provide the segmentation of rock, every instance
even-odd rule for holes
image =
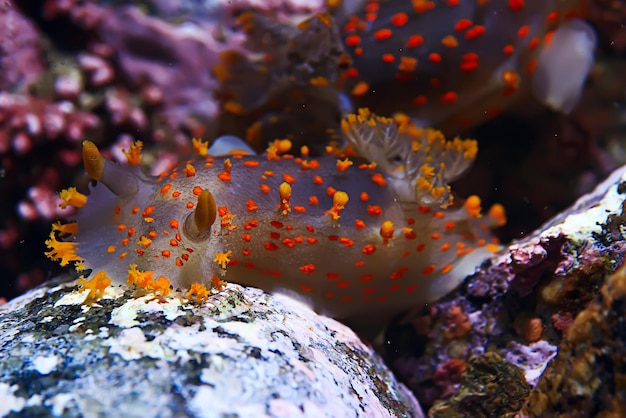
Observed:
[[[569,416],[613,416],[617,417],[626,415],[626,335],[625,328],[626,308],[626,267],[623,267],[606,280],[599,293],[584,311],[579,313],[565,333],[564,338],[560,345],[557,357],[549,364],[538,385],[532,392],[520,414],[522,416],[553,416],[565,411],[571,411]]]
[[[203,304],[189,304],[181,295],[166,298],[136,294],[124,286],[107,288],[102,299],[92,304],[84,303],[88,293],[71,282],[55,286],[51,283],[0,306],[0,416],[43,416],[86,417],[114,415],[123,417],[170,416],[216,417],[221,416],[257,417],[264,416],[318,417],[327,416],[423,416],[419,404],[403,385],[398,383],[379,357],[349,329],[336,321],[318,315],[303,305],[284,296],[269,295],[259,290],[230,284]]]
[[[566,398],[572,393],[562,393],[557,383],[546,383],[543,379],[555,379],[544,374],[547,364],[556,357],[555,364],[560,364],[557,374],[565,372],[567,361],[560,358],[576,350],[569,336],[590,303],[596,304],[603,283],[623,264],[626,253],[625,209],[626,189],[626,166],[617,170],[591,193],[582,197],[571,207],[531,234],[511,244],[497,256],[481,265],[459,288],[417,316],[391,326],[388,333],[391,361],[398,376],[410,386],[424,407],[469,390],[462,382],[462,374],[472,360],[488,353],[496,353],[522,371],[528,384],[542,388],[554,385],[548,405],[569,405]],[[623,353],[615,335],[608,333],[606,338],[591,339],[578,348],[587,351],[593,346],[600,352],[616,353],[617,360]],[[595,365],[587,369],[586,379],[604,382],[606,378],[621,382],[618,368],[613,375]],[[543,410],[546,416],[557,410],[544,405],[548,401],[545,394],[530,396],[527,411]],[[618,313],[624,309],[618,306],[604,313],[614,315],[612,320],[618,327]],[[592,392],[611,400],[611,391],[603,392],[593,389]]]

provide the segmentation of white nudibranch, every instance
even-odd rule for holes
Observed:
[[[296,294],[322,313],[336,317],[380,321],[438,298],[456,286],[497,245],[488,228],[505,223],[504,210],[496,204],[483,217],[478,196],[471,196],[461,205],[454,202],[448,183],[466,171],[477,154],[477,141],[456,139],[447,142],[438,131],[417,128],[402,118],[394,120],[371,115],[366,109],[341,121],[345,138],[366,160],[343,156],[310,157],[304,146],[300,157],[288,156],[289,140],[273,142],[265,156],[236,154],[225,157],[209,156],[198,161],[188,161],[171,171],[152,178],[139,171],[140,147],[136,143],[128,153],[129,166],[123,167],[104,158],[92,142],[83,143],[83,156],[87,175],[96,182],[88,197],[71,188],[60,193],[67,204],[80,208],[75,222],[53,225],[47,255],[65,265],[73,262],[79,271],[90,270],[98,281],[90,286],[97,290],[109,279],[116,283],[125,282],[166,296],[172,288],[190,289],[186,295],[203,301],[209,293],[206,286],[223,287],[227,280],[272,291]]]

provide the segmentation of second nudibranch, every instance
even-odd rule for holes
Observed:
[[[594,61],[596,38],[593,28],[577,17],[584,15],[584,0],[510,0],[488,1],[464,0],[356,0],[339,2],[336,10],[344,35],[344,43],[354,62],[346,73],[349,91],[357,106],[370,106],[373,111],[390,114],[396,111],[408,113],[424,126],[455,126],[461,128],[471,126],[499,114],[521,93],[532,89],[536,98],[553,110],[569,113],[577,103],[584,83]]]
[[[153,179],[140,172],[137,146],[129,154],[130,167],[123,167],[102,157],[94,144],[85,140],[83,152],[87,174],[98,183],[87,197],[73,190],[63,192],[67,203],[80,207],[75,224],[56,225],[50,238],[48,256],[64,263],[75,262],[79,270],[91,269],[99,277],[109,277],[115,282],[137,281],[146,271],[155,282],[170,283],[176,288],[193,289],[194,283],[211,284],[226,280],[272,291],[287,292],[309,303],[319,312],[336,317],[380,321],[438,298],[456,286],[495,247],[488,228],[505,222],[501,206],[495,206],[483,217],[480,212],[480,200],[474,195],[463,205],[454,204],[448,183],[466,171],[478,152],[474,140],[446,141],[439,132],[375,116],[363,109],[356,115],[349,115],[342,123],[344,135],[366,160],[328,156],[311,158],[304,147],[302,157],[280,155],[281,141],[276,142],[265,156],[235,155],[188,162]],[[70,235],[60,241],[57,235]]]

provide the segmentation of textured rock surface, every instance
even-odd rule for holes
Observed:
[[[566,410],[571,417],[604,416],[626,417],[626,268],[622,267],[617,273],[607,279],[600,292],[583,312],[579,314],[565,333],[557,358],[547,368],[537,388],[533,391],[521,413],[522,416],[554,416]]]
[[[456,393],[469,390],[462,384],[462,376],[470,361],[492,351],[522,370],[528,383],[542,387],[553,384],[554,396],[559,399],[560,387],[557,383],[544,383],[544,371],[549,362],[556,357],[557,370],[550,373],[564,374],[569,365],[557,355],[560,346],[563,354],[576,349],[564,337],[584,310],[596,297],[604,281],[622,265],[626,254],[625,230],[626,167],[622,167],[589,194],[534,233],[512,244],[497,257],[485,263],[454,292],[419,316],[392,328],[388,334],[391,347],[396,350],[390,356],[398,374],[414,391],[424,407],[429,407],[436,401],[449,398]],[[607,376],[597,364],[588,368],[587,383],[603,381]],[[614,343],[609,338],[596,341],[599,352],[613,352]],[[529,410],[534,410],[534,402],[548,402],[541,396],[530,397]],[[506,396],[497,386],[491,397]],[[594,392],[593,385],[587,388],[582,383],[583,393]],[[580,346],[584,351],[590,342]],[[592,361],[603,362],[599,356]]]
[[[317,315],[307,308],[290,299],[232,285],[200,306],[187,304],[179,295],[158,300],[155,296],[137,295],[120,287],[109,287],[103,299],[92,305],[82,304],[87,294],[71,284],[34,290],[0,308],[0,416],[105,416],[114,411],[116,416],[194,416],[198,417],[227,416],[255,417],[268,416],[352,417],[361,416],[422,416],[419,405],[405,387],[397,383],[378,357],[347,328],[335,321]]]

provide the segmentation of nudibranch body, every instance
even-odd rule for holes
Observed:
[[[347,72],[348,90],[358,106],[368,106],[374,111],[389,114],[400,110],[416,118],[422,126],[448,126],[463,128],[497,115],[521,92],[532,87],[537,98],[555,110],[569,112],[578,101],[583,84],[592,64],[596,38],[592,28],[574,17],[582,15],[584,2],[577,0],[500,0],[494,1],[458,0],[358,0],[341,2],[336,13],[344,34],[344,43],[353,60],[353,65]]]
[[[376,117],[363,110],[342,122],[344,133],[361,155],[379,164],[328,155],[312,159],[303,148],[303,157],[279,155],[280,140],[263,156],[241,154],[189,162],[156,178],[148,178],[136,167],[123,167],[103,158],[94,145],[86,140],[83,153],[88,176],[99,181],[85,202],[83,194],[65,192],[67,202],[79,207],[76,224],[56,225],[48,243],[51,257],[64,263],[75,261],[78,269],[89,269],[112,278],[113,282],[124,282],[140,272],[152,271],[151,278],[167,277],[176,288],[188,288],[197,282],[207,284],[223,279],[272,291],[286,291],[310,302],[317,311],[336,317],[381,320],[441,296],[459,283],[494,246],[488,228],[503,222],[505,216],[498,205],[481,217],[479,199],[471,196],[464,205],[454,206],[448,183],[468,169],[477,152],[476,141],[455,139],[447,142],[439,132]],[[72,234],[68,239],[56,240],[59,233]],[[137,152],[128,160],[138,162]]]

